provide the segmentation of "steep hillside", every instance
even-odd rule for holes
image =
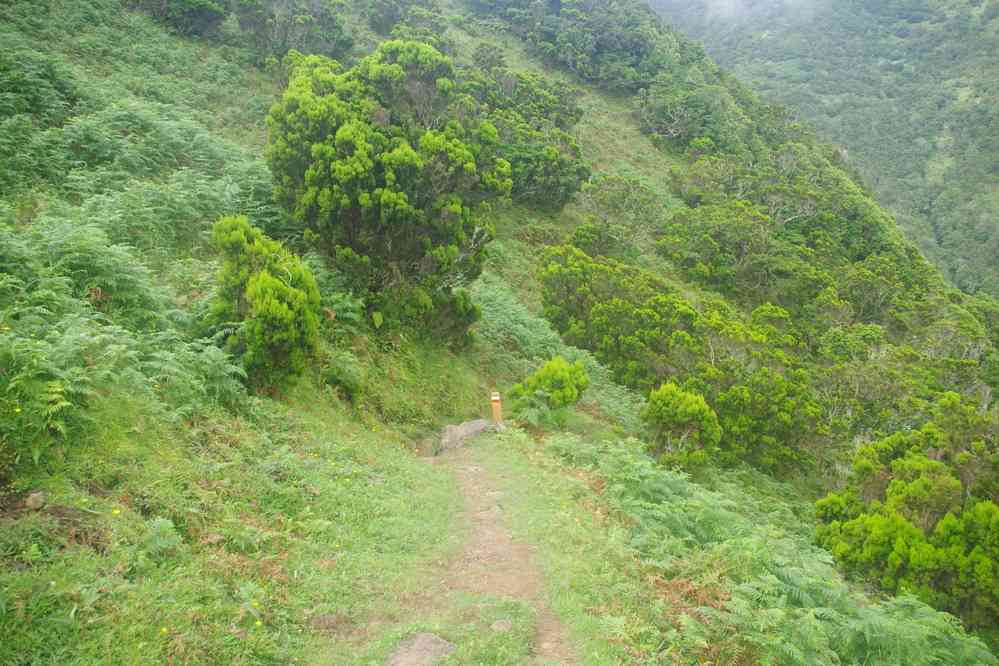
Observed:
[[[915,0],[891,3],[812,1],[723,2],[655,0],[652,4],[694,38],[704,42],[711,55],[740,78],[770,98],[786,103],[828,138],[843,146],[885,205],[891,208],[907,233],[961,290],[999,294],[995,256],[999,256],[999,164],[996,160],[999,123],[996,82],[999,65],[999,4],[994,2],[936,1]]]
[[[835,151],[730,77],[639,3],[287,2],[48,0],[0,7],[0,36],[12,53],[0,65],[0,469],[0,664],[165,663],[381,663],[412,634],[430,631],[453,643],[452,664],[536,663],[552,620],[566,627],[558,653],[571,663],[990,664],[995,625],[996,474],[999,305],[951,290],[854,179]],[[454,580],[483,520],[514,537],[519,556],[542,576],[530,589]],[[493,389],[504,393],[511,427],[433,465],[441,426],[484,415]],[[467,465],[499,499],[468,504]]]

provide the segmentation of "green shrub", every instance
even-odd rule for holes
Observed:
[[[37,125],[46,126],[57,124],[65,120],[74,107],[81,99],[78,85],[65,65],[59,61],[25,49],[16,49],[13,44],[0,52],[0,119],[21,115],[29,116]]]
[[[304,264],[278,242],[268,238],[243,216],[221,218],[215,226],[212,236],[224,255],[220,274],[220,289],[213,306],[212,319],[217,324],[240,324],[227,338],[227,345],[243,361],[251,386],[278,388],[305,369],[307,360],[316,354],[319,337],[320,295],[315,280]]]
[[[597,257],[601,256],[623,260],[633,259],[637,253],[635,249],[627,240],[629,233],[628,229],[621,225],[596,222],[592,222],[581,225],[575,229],[568,240],[569,244],[581,250],[591,257]]]
[[[683,390],[671,381],[651,393],[647,405],[642,413],[642,418],[653,431],[655,453],[665,459],[700,464],[707,462],[721,440],[722,432],[717,415],[700,394]]]
[[[42,341],[34,341],[7,334],[0,334],[0,366],[4,369],[0,376],[0,483],[10,474],[9,469],[29,457],[36,465],[49,448],[68,439],[85,420],[85,404],[92,390],[90,378],[82,367],[60,367],[49,354],[50,346]]]
[[[560,356],[556,356],[522,382],[512,387],[509,394],[514,412],[534,425],[550,423],[560,426],[564,425],[567,408],[576,404],[589,384],[589,378],[581,361],[570,363]]]
[[[356,355],[352,351],[341,349],[334,349],[325,354],[321,371],[323,382],[328,386],[338,388],[347,400],[354,402],[362,391],[364,380],[364,371]]]

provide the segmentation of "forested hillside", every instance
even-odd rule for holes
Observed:
[[[440,427],[482,415],[492,389],[506,395],[509,429],[477,443],[468,456],[509,490],[501,518],[539,560],[547,603],[568,629],[576,662],[591,664],[992,664],[999,619],[999,301],[952,288],[861,184],[842,153],[734,78],[639,0],[562,1],[49,0],[7,3],[0,12],[0,387],[0,664],[175,663],[381,663],[414,632],[434,631],[453,643],[450,664],[527,664],[542,655],[540,612],[523,600],[449,590],[414,612],[436,564],[455,557],[469,537],[455,475],[416,453],[441,453]]]
[[[690,36],[704,42],[710,54],[729,70],[769,98],[786,103],[829,139],[848,148],[850,160],[900,221],[905,231],[961,290],[999,294],[999,214],[999,110],[999,4],[991,0],[905,0],[894,2],[811,0],[720,1],[712,0],[655,0],[652,4]]]

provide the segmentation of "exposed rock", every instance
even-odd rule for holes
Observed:
[[[511,620],[507,619],[502,619],[500,620],[494,621],[490,627],[494,632],[501,633],[505,633],[511,631],[513,624]]]
[[[479,419],[463,423],[459,425],[452,425],[445,427],[442,433],[440,445],[441,452],[461,447],[467,441],[495,427],[492,422],[484,419]]]
[[[32,510],[39,510],[45,506],[46,502],[46,498],[44,492],[38,491],[28,495],[24,502],[25,508]]]
[[[411,636],[402,642],[386,662],[387,666],[431,666],[451,653],[456,649],[454,645],[431,633],[421,633]]]

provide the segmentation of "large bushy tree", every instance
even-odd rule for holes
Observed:
[[[497,155],[498,134],[494,125],[462,114],[454,106],[455,72],[451,60],[427,44],[390,40],[350,70],[327,58],[292,54],[286,62],[291,70],[288,88],[268,118],[271,132],[268,160],[277,180],[276,192],[278,199],[350,280],[354,289],[386,315],[448,326],[460,320],[459,329],[474,319],[474,307],[459,289],[481,273],[482,250],[493,234],[478,213],[489,201],[508,195],[512,186],[510,163]]]

